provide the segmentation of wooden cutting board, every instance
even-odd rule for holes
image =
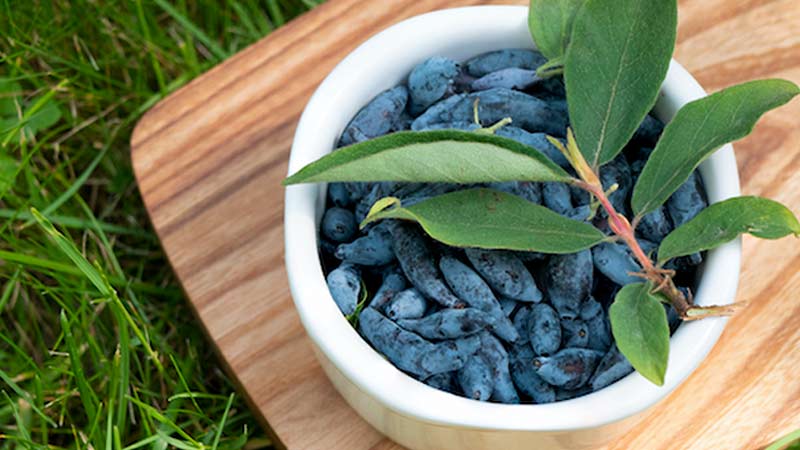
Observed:
[[[525,1],[431,0],[331,0],[223,63],[156,105],[141,119],[132,137],[132,158],[142,197],[169,259],[201,323],[242,392],[277,440],[292,450],[324,449],[339,450],[399,449],[358,418],[327,381],[315,359],[291,302],[283,262],[283,189],[278,185],[284,174],[297,118],[314,89],[340,59],[372,34],[410,16],[445,7]],[[800,242],[789,238],[775,243],[745,239],[739,299],[753,302],[746,311],[733,318],[711,356],[668,400],[653,408],[641,425],[608,449],[758,449],[800,425]],[[680,0],[680,31],[676,57],[710,91],[756,78],[783,77],[800,83],[800,3],[796,0]],[[735,145],[745,193],[775,198],[800,213],[800,100],[767,115],[751,136]]]

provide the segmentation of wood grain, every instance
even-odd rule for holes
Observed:
[[[331,0],[218,66],[158,104],[141,119],[132,138],[132,158],[141,193],[156,231],[201,323],[254,409],[286,447],[293,449],[398,449],[357,417],[332,388],[317,365],[291,302],[283,265],[282,190],[278,184],[285,174],[290,143],[299,114],[316,86],[340,59],[375,32],[410,16],[439,8],[509,1],[429,0],[395,0],[385,1]],[[607,449],[756,449],[800,426],[800,306],[796,299],[800,284],[800,244],[794,240],[770,242],[745,239],[739,299],[752,302],[747,311],[733,318],[715,349],[699,370],[667,400],[652,410],[637,429]],[[754,78],[783,77],[800,83],[800,4],[795,0],[680,0],[679,42],[676,57],[711,91]],[[800,102],[795,102],[765,117],[751,136],[735,145],[745,193],[773,197],[800,214]]]

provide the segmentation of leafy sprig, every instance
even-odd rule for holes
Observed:
[[[621,152],[656,101],[673,53],[677,26],[677,0],[531,0],[529,21],[532,37],[549,61],[539,69],[540,76],[555,76],[563,72],[572,129],[567,130],[567,146],[552,138],[551,143],[561,150],[578,176],[573,177],[533,148],[493,135],[496,127],[470,132],[455,131],[407,132],[393,134],[343,148],[311,164],[285,180],[284,184],[331,181],[391,181],[475,183],[505,181],[560,181],[590,192],[593,205],[604,210],[613,236],[607,236],[589,224],[564,218],[539,205],[491,189],[470,189],[435,197],[407,207],[394,197],[377,201],[364,223],[389,218],[416,221],[435,239],[454,246],[522,250],[557,254],[577,252],[610,239],[625,242],[640,265],[642,282],[628,285],[618,292],[610,310],[612,331],[619,348],[638,372],[657,385],[664,384],[669,350],[669,329],[661,302],[670,303],[685,321],[733,313],[736,305],[698,306],[673,283],[674,272],[664,267],[671,259],[716,247],[745,233],[770,240],[790,235],[800,236],[800,223],[788,208],[771,200],[755,197],[737,197],[713,205],[670,233],[660,244],[657,261],[642,249],[635,237],[636,226],[643,216],[661,206],[684,183],[699,164],[724,145],[748,135],[761,115],[786,103],[800,93],[798,86],[786,80],[759,80],[737,85],[683,106],[667,126],[634,187],[631,205],[634,215],[631,221],[615,209],[599,179],[604,166]]]

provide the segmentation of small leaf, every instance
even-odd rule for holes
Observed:
[[[531,0],[530,4],[528,21],[531,34],[540,52],[550,60],[562,57],[566,51],[569,41],[575,16],[584,0]]]
[[[387,181],[468,183],[510,181],[567,181],[571,179],[567,173],[541,153],[530,147],[509,139],[487,134],[450,130],[419,132],[399,132],[349,146],[335,151],[308,165],[283,181],[284,185],[314,182],[349,181]]]
[[[54,101],[51,100],[46,102],[26,120],[25,127],[26,132],[34,135],[39,131],[44,130],[54,125],[61,117],[61,112]]]
[[[734,239],[742,233],[747,233],[763,239],[778,239],[791,234],[800,237],[800,223],[790,210],[780,203],[764,198],[747,196],[733,198],[711,205],[691,220],[670,233],[662,242],[658,251],[658,258],[662,262],[672,258],[693,254],[699,251],[711,249]]]
[[[667,126],[645,166],[632,194],[632,206],[636,215],[641,216],[659,208],[684,183],[699,164],[723,145],[749,135],[757,121],[764,113],[788,102],[800,92],[800,88],[793,83],[785,80],[772,79],[755,81],[734,86],[688,104],[681,108]]]
[[[612,332],[619,349],[637,371],[650,381],[659,386],[663,385],[668,362],[669,348],[669,328],[665,311],[657,297],[650,293],[652,286],[648,283],[636,283],[626,285],[617,294],[614,301],[609,310]]]
[[[593,246],[603,241],[605,237],[600,231],[589,224],[566,218],[546,208],[513,195],[485,188],[476,188],[444,194],[407,207],[401,205],[388,209],[377,209],[366,219],[365,223],[388,218],[411,220],[419,223],[427,233],[435,239],[452,246],[529,251],[558,254],[573,253]]]
[[[677,0],[587,0],[576,16],[570,44],[566,54],[564,75],[570,116],[579,147],[590,165],[594,168],[612,160],[630,139],[646,115],[655,104],[660,87],[665,78],[675,43],[677,20]]]

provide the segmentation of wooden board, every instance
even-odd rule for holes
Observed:
[[[143,117],[132,136],[132,157],[140,189],[155,229],[201,323],[252,406],[286,447],[293,449],[398,449],[357,417],[332,388],[315,361],[291,301],[283,265],[282,190],[278,184],[285,174],[289,149],[298,116],[316,86],[341,58],[372,34],[409,16],[444,7],[507,2],[467,0],[331,0],[218,66],[155,106]],[[739,299],[753,302],[745,312],[732,319],[715,350],[698,371],[665,402],[653,409],[639,427],[608,449],[713,449],[758,448],[800,426],[800,306],[796,293],[800,288],[800,244],[795,240],[768,242],[745,239]],[[681,0],[679,40],[676,56],[709,91],[755,78],[784,77],[800,83],[800,3],[796,0]],[[800,100],[767,115],[750,137],[736,145],[744,193],[774,197],[800,214]]]

